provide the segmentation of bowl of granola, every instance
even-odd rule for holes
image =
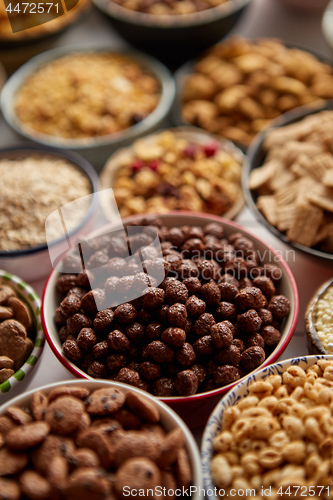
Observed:
[[[308,356],[285,360],[265,368],[252,375],[231,390],[228,395],[219,402],[209,419],[202,440],[202,462],[205,489],[209,500],[216,500],[222,497],[233,496],[235,491],[251,492],[251,496],[257,498],[282,498],[299,493],[311,497],[329,499],[332,486],[332,476],[330,468],[332,420],[333,378],[333,356]]]
[[[20,134],[44,145],[75,151],[90,161],[96,169],[100,168],[114,150],[155,129],[163,123],[173,103],[175,88],[173,79],[167,68],[157,61],[144,55],[129,51],[115,51],[108,47],[74,47],[70,46],[52,50],[35,57],[14,73],[1,93],[1,107],[6,120]]]
[[[333,98],[333,70],[326,58],[304,49],[284,45],[281,41],[273,38],[260,38],[256,40],[247,40],[240,37],[232,37],[210,49],[200,58],[185,64],[175,74],[178,92],[173,110],[173,122],[178,125],[183,124],[190,124],[233,141],[245,150],[258,132],[270,125],[273,120],[282,114],[300,106],[328,99]]]
[[[23,147],[0,150],[0,175],[2,181],[0,187],[0,267],[10,273],[18,274],[26,281],[35,281],[46,277],[61,254],[69,250],[69,243],[79,235],[83,236],[87,231],[91,231],[97,210],[97,198],[91,195],[98,191],[98,175],[88,162],[74,153],[43,147]],[[61,208],[62,222],[55,216]]]
[[[138,140],[132,146],[118,151],[110,157],[100,175],[102,189],[112,188],[121,217],[125,217],[139,213],[163,213],[175,210],[183,210],[210,213],[232,219],[239,213],[244,204],[240,183],[243,160],[243,153],[230,142],[213,136],[191,127],[181,127],[174,129],[169,129]],[[104,203],[102,207],[107,218],[112,221],[113,211],[107,198],[103,198]]]
[[[329,260],[333,260],[333,246],[332,242],[333,226],[333,151],[330,127],[333,122],[333,100],[321,104],[304,107],[286,114],[273,122],[272,127],[258,135],[248,151],[248,160],[243,170],[243,191],[248,206],[260,221],[274,234],[283,241],[299,250]]]
[[[131,43],[147,52],[152,53],[170,64],[174,67],[197,55],[201,51],[216,43],[229,33],[250,4],[252,0],[177,0],[172,2],[165,0],[158,1],[150,0],[94,0],[94,4],[106,15],[113,27],[117,30],[119,34]]]

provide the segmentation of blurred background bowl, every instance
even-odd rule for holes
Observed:
[[[304,106],[297,108],[282,115],[272,122],[271,126],[258,134],[247,151],[247,159],[244,165],[242,180],[244,197],[249,208],[259,221],[265,225],[273,234],[285,243],[298,250],[300,250],[314,256],[330,260],[333,260],[333,254],[312,247],[308,247],[299,243],[291,242],[287,236],[272,225],[268,221],[256,206],[256,197],[249,187],[249,178],[253,170],[262,166],[266,155],[263,146],[264,141],[267,135],[276,127],[281,127],[295,123],[306,117],[320,112],[326,110],[333,110],[333,100],[329,100],[324,103],[313,104],[310,106]]]
[[[199,450],[192,434],[188,428],[175,412],[166,405],[154,398],[149,394],[138,389],[118,382],[97,380],[70,380],[47,385],[34,389],[15,398],[2,405],[0,409],[0,416],[5,415],[8,408],[13,406],[23,408],[30,407],[33,395],[38,391],[42,391],[47,396],[53,389],[70,386],[79,386],[87,389],[91,391],[99,389],[113,387],[119,389],[125,393],[130,392],[141,396],[145,398],[158,409],[161,418],[160,422],[167,432],[177,428],[181,429],[185,438],[185,446],[188,453],[190,463],[192,471],[192,485],[196,487],[197,491],[191,496],[192,500],[198,500],[202,497],[199,492],[203,485],[202,473]]]
[[[125,8],[110,0],[93,0],[94,4],[105,14],[116,31],[128,41],[134,45],[156,56],[174,68],[220,40],[230,32],[252,0],[230,0],[216,7],[195,13],[183,15],[157,15],[142,13]]]
[[[5,285],[11,287],[15,292],[19,299],[21,299],[29,308],[33,322],[33,332],[28,336],[31,338],[34,347],[25,363],[14,373],[14,375],[4,382],[0,384],[0,403],[1,401],[1,394],[6,393],[6,394],[12,389],[17,387],[33,370],[42,353],[45,340],[44,333],[41,322],[41,310],[40,312],[41,303],[40,299],[34,290],[20,278],[0,269],[0,285]]]
[[[18,273],[25,281],[35,281],[47,277],[52,269],[48,245],[46,242],[44,244],[25,249],[9,251],[0,251],[0,267],[10,273]],[[23,146],[0,150],[0,160],[5,159],[13,160],[31,157],[56,159],[68,162],[88,177],[90,184],[92,193],[96,193],[99,188],[99,180],[95,171],[92,167],[85,159],[74,153],[68,152],[46,147],[32,146]],[[97,214],[97,197],[92,196],[88,210],[78,226],[67,234],[70,238],[85,234],[92,230],[95,217]],[[52,242],[52,253],[60,256],[64,252],[68,251],[69,248],[66,237],[62,237]]]
[[[324,10],[327,5],[329,1],[330,0],[275,0],[288,6],[302,10]]]
[[[323,15],[322,24],[322,28],[324,36],[326,40],[326,41],[332,50],[333,50],[333,1],[331,0],[327,6]]]
[[[21,135],[40,144],[56,148],[73,151],[80,154],[89,161],[97,171],[101,169],[110,154],[120,147],[129,144],[135,139],[159,128],[164,122],[172,106],[175,94],[175,83],[169,70],[160,62],[143,54],[126,49],[116,51],[109,46],[81,46],[75,47],[63,47],[52,50],[39,55],[30,60],[12,75],[5,85],[1,93],[1,106],[3,114],[8,124]],[[81,53],[84,52],[113,52],[129,57],[139,64],[155,77],[159,81],[161,89],[161,96],[157,107],[145,118],[140,122],[116,134],[84,139],[69,139],[42,134],[24,125],[16,115],[14,110],[16,94],[29,76],[33,74],[44,65],[70,54]]]
[[[319,337],[316,325],[317,317],[317,309],[319,300],[321,300],[328,289],[332,286],[333,282],[333,278],[332,278],[319,287],[314,294],[308,305],[306,310],[305,319],[307,338],[309,353],[312,354],[332,354],[332,352],[328,352],[323,345]],[[332,324],[332,333],[333,331],[333,322]]]
[[[216,216],[186,212],[174,212],[169,214],[159,215],[165,225],[169,227],[186,225],[203,227],[209,223],[213,222],[222,224],[225,230],[226,237],[235,232],[239,232],[253,240],[256,248],[263,257],[263,263],[273,262],[282,271],[282,277],[279,283],[279,293],[284,295],[290,300],[290,312],[282,328],[282,336],[279,343],[258,369],[268,365],[277,360],[283,353],[290,341],[296,326],[299,310],[299,297],[296,283],[289,267],[276,250],[265,242],[234,222]],[[79,368],[63,354],[62,347],[54,317],[54,313],[60,302],[60,295],[56,288],[56,281],[60,274],[57,270],[53,270],[47,281],[42,298],[42,319],[47,341],[53,352],[67,370],[79,378],[92,378]],[[185,421],[191,427],[197,427],[205,424],[208,416],[220,398],[226,394],[237,382],[206,392],[184,397],[178,396],[174,397],[158,398],[173,408]],[[95,236],[116,229],[113,225],[103,227],[92,235]],[[134,216],[123,219],[124,226],[134,221],[142,219],[142,216]]]
[[[270,375],[281,375],[290,367],[295,365],[305,370],[317,362],[318,359],[323,358],[333,360],[333,356],[307,356],[307,357],[288,359],[272,365],[259,371],[248,377],[231,390],[227,396],[220,401],[210,416],[203,435],[201,447],[201,454],[204,479],[204,485],[206,492],[209,491],[207,495],[208,500],[217,500],[221,497],[214,495],[214,489],[215,485],[211,476],[211,461],[214,455],[213,450],[213,441],[221,429],[221,423],[226,409],[231,407],[238,403],[248,395],[248,385],[252,383],[265,380]]]

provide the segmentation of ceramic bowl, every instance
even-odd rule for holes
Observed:
[[[21,407],[25,407],[31,403],[32,397],[35,392],[41,391],[46,395],[53,389],[65,386],[78,386],[83,387],[89,390],[94,390],[104,388],[114,387],[126,393],[131,392],[143,396],[151,402],[159,411],[161,418],[161,423],[168,432],[175,428],[181,428],[185,437],[185,446],[188,453],[193,475],[192,484],[196,491],[192,495],[192,500],[197,500],[201,499],[200,490],[203,486],[201,465],[199,451],[196,443],[192,434],[188,428],[175,412],[166,405],[151,396],[145,392],[127,385],[116,382],[97,380],[71,380],[50,384],[30,391],[13,399],[0,407],[0,416],[6,414],[7,409],[12,406]]]
[[[221,149],[232,155],[243,165],[244,159],[244,155],[232,142],[205,132],[200,129],[193,127],[177,127],[179,128],[169,129],[171,132],[175,133],[178,138],[182,138],[199,145],[203,145],[213,141],[220,145]],[[103,169],[100,175],[101,185],[102,189],[112,188],[115,176],[123,158],[126,158],[128,154],[133,153],[133,146],[119,150],[110,157]],[[231,219],[235,218],[244,206],[244,200],[241,188],[239,188],[238,199],[230,209],[222,215],[224,218]],[[106,218],[111,222],[114,216],[113,211],[113,207],[108,202],[108,197],[101,197],[101,207]],[[148,148],[151,143],[154,143],[155,134],[142,138]],[[157,134],[161,134],[160,130]]]
[[[34,290],[20,278],[0,269],[0,285],[10,286],[21,300],[28,306],[33,320],[34,328],[34,334],[30,336],[33,342],[34,346],[32,351],[25,363],[6,381],[0,384],[0,403],[1,401],[1,395],[8,392],[26,378],[33,370],[42,353],[45,340],[44,333],[41,321],[41,303],[40,299]]]
[[[10,251],[0,251],[0,267],[11,273],[18,273],[25,281],[36,281],[43,278],[46,278],[51,271],[52,267],[50,255],[60,255],[69,249],[68,240],[65,236],[52,242],[49,247],[47,243],[38,246],[20,250]],[[69,162],[76,168],[85,174],[89,179],[92,193],[98,192],[99,181],[96,172],[88,162],[75,153],[58,150],[53,148],[33,146],[23,146],[0,150],[0,159],[15,159],[33,156],[50,158],[63,160]],[[98,203],[97,196],[92,196],[90,204],[85,216],[77,227],[68,233],[71,240],[80,235],[86,234],[92,230],[94,219],[97,213]]]
[[[4,116],[8,124],[21,135],[40,144],[72,151],[78,153],[92,163],[96,170],[100,170],[111,153],[121,146],[128,144],[137,138],[159,128],[166,118],[173,103],[175,92],[175,86],[173,78],[167,68],[160,62],[143,54],[126,49],[117,52],[134,60],[145,68],[160,82],[161,90],[160,100],[153,112],[140,122],[125,130],[115,134],[97,137],[80,139],[69,139],[52,136],[40,133],[23,124],[18,118],[14,111],[15,98],[17,93],[28,77],[44,65],[48,63],[73,53],[95,52],[113,52],[112,47],[108,46],[76,46],[62,47],[45,52],[31,59],[13,74],[3,88],[0,101]]]
[[[186,225],[202,227],[211,222],[221,223],[224,227],[226,236],[236,232],[240,232],[251,239],[262,256],[264,263],[270,262],[279,267],[282,273],[279,288],[279,293],[284,294],[289,300],[291,305],[290,312],[282,328],[282,338],[277,346],[260,367],[270,365],[281,356],[290,341],[296,326],[299,310],[299,301],[297,285],[289,267],[278,252],[268,244],[241,226],[231,221],[215,216],[185,212],[175,212],[159,216],[168,227]],[[175,397],[159,398],[164,402],[171,406],[185,421],[191,427],[203,426],[206,422],[207,418],[219,399],[238,383],[237,382],[206,392],[184,397],[179,396]],[[53,352],[64,366],[74,375],[79,378],[91,378],[79,368],[63,354],[62,348],[54,318],[54,312],[60,301],[60,296],[56,289],[56,283],[59,273],[54,270],[49,277],[44,290],[42,302],[42,320],[47,340]],[[123,219],[124,224],[132,222],[143,216]],[[99,230],[101,234],[115,227],[110,225]]]
[[[333,356],[305,356],[307,357],[296,358],[285,360],[267,367],[251,375],[231,390],[227,396],[220,401],[210,416],[203,435],[201,448],[202,466],[204,478],[204,483],[206,494],[208,500],[218,500],[219,498],[214,493],[214,484],[211,477],[211,470],[210,463],[213,457],[213,441],[215,437],[219,432],[221,427],[221,423],[225,410],[239,402],[249,394],[248,386],[254,382],[265,380],[269,375],[281,375],[291,366],[298,366],[304,370],[316,363],[318,359],[326,358],[333,360]]]

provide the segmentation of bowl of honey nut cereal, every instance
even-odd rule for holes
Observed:
[[[86,256],[85,268],[77,274],[78,252],[69,253],[50,275],[43,294],[42,317],[47,340],[54,353],[64,366],[78,378],[102,378],[112,379],[144,389],[168,404],[192,427],[203,425],[218,399],[246,375],[275,361],[282,353],[290,341],[297,321],[299,306],[297,286],[289,268],[276,250],[234,222],[216,216],[186,212],[173,212],[159,216],[131,217],[123,219],[123,228],[113,225],[106,226],[82,243],[80,254]]]
[[[163,64],[145,55],[129,51],[116,51],[107,46],[101,47],[75,46],[58,48],[36,56],[14,73],[3,90],[1,96],[2,111],[8,123],[20,134],[44,145],[75,151],[88,159],[97,170],[102,166],[113,151],[122,145],[128,144],[136,138],[158,128],[165,119],[172,105],[175,93],[175,86],[172,76]]]
[[[240,182],[244,155],[231,142],[217,138],[198,129],[187,127],[174,128],[137,140],[132,146],[118,151],[110,157],[100,175],[102,189],[112,188],[121,217],[125,217],[141,213],[165,213],[172,210],[185,210],[210,213],[232,219],[240,212],[244,205]],[[102,207],[105,215],[112,222],[113,207],[104,196]]]
[[[24,146],[0,150],[0,174],[1,178],[0,191],[0,267],[10,273],[17,273],[25,280],[35,281],[46,277],[52,269],[51,262],[68,250],[70,240],[91,231],[97,212],[97,199],[93,194],[98,191],[98,177],[92,166],[84,159],[73,153],[45,147],[31,146]],[[56,215],[61,208],[66,230]]]
[[[45,338],[41,323],[40,310],[41,302],[35,291],[20,278],[0,269],[0,401],[2,395],[7,393],[12,389],[18,387],[20,383],[30,374],[42,353]]]
[[[320,56],[314,55],[306,50],[286,46],[277,39],[263,38],[255,40],[248,40],[238,37],[232,37],[211,48],[198,60],[187,63],[177,71],[175,76],[178,92],[173,112],[173,121],[177,124],[190,124],[233,141],[245,150],[258,132],[270,125],[273,119],[292,109],[325,99],[333,98],[333,68]]]
[[[35,499],[61,498],[65,500],[93,500],[122,499],[135,496],[173,498],[182,491],[194,500],[199,500],[203,485],[199,451],[193,436],[185,424],[168,406],[137,389],[114,381],[72,380],[44,386],[28,392],[2,405],[0,412],[0,431],[3,438],[0,453],[0,490],[3,498],[10,499],[28,498]]]
[[[333,354],[333,339],[332,332],[333,316],[332,311],[333,297],[332,286],[333,280],[330,279],[318,288],[314,294],[307,307],[305,317],[308,346],[310,354]]]
[[[231,390],[229,394],[217,405],[208,422],[202,439],[202,461],[205,489],[209,500],[215,500],[222,497],[234,496],[234,490],[240,497],[251,491],[251,497],[256,499],[273,498],[287,498],[288,494],[299,498],[303,496],[330,499],[333,483],[331,469],[331,451],[333,380],[333,356],[321,356],[317,355],[285,360],[265,368],[254,374]]]
[[[248,151],[248,160],[243,170],[243,191],[248,206],[256,216],[270,231],[287,244],[312,255],[330,260],[333,258],[333,147],[330,127],[333,122],[333,100],[321,104],[308,106],[290,112],[273,122],[272,127],[259,135]]]
[[[131,43],[150,53],[154,53],[174,66],[176,62],[182,63],[220,40],[233,28],[251,2],[251,0],[176,0],[172,1],[162,0],[157,1],[137,0],[93,0],[95,5],[105,14],[118,33]]]

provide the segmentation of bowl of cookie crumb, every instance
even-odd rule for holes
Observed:
[[[18,387],[23,380],[31,373],[42,353],[45,339],[43,329],[41,324],[40,309],[41,304],[40,299],[34,290],[20,278],[5,271],[0,269],[0,402],[2,397],[14,388]]]
[[[333,321],[333,277],[319,287],[314,294],[307,307],[305,316],[306,332],[307,333],[308,349],[310,354],[333,354],[333,335],[332,331]]]
[[[15,492],[16,496],[7,494],[5,498],[62,498],[70,500],[86,500],[121,499],[140,495],[149,498],[174,498],[183,491],[194,500],[200,500],[203,489],[203,476],[198,448],[193,436],[181,418],[169,407],[140,390],[118,382],[95,380],[72,380],[44,386],[21,395],[3,405],[0,411],[0,433],[7,435],[0,452],[0,493]]]
[[[35,281],[46,277],[52,268],[52,264],[61,254],[69,249],[72,239],[84,234],[86,230],[91,230],[94,218],[97,213],[97,200],[93,195],[98,189],[98,178],[92,166],[85,160],[74,153],[61,151],[45,147],[33,147],[27,146],[0,150],[0,268],[8,272],[17,274],[26,281]]]
[[[333,121],[333,99],[321,103],[302,107],[284,114],[273,122],[271,127],[262,132],[255,138],[248,151],[247,161],[244,166],[242,182],[245,199],[251,211],[272,233],[284,242],[299,250],[324,259],[333,260],[333,139],[331,128]]]

